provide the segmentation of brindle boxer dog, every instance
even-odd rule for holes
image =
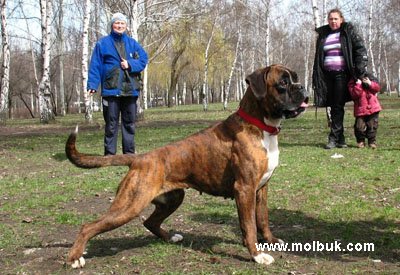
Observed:
[[[178,234],[170,234],[160,227],[163,221],[180,206],[184,198],[184,189],[189,187],[212,195],[235,198],[244,244],[248,249],[252,258],[255,262],[267,265],[275,260],[268,254],[256,251],[257,231],[265,241],[272,243],[283,242],[273,236],[269,227],[267,201],[267,183],[278,164],[279,154],[277,136],[282,118],[294,118],[306,109],[308,98],[307,92],[299,82],[296,73],[282,65],[273,65],[254,72],[245,78],[248,86],[238,111],[230,115],[227,119],[182,140],[143,154],[131,155],[95,156],[79,153],[75,145],[77,132],[71,133],[66,144],[66,153],[70,161],[78,167],[93,168],[108,166],[129,166],[129,171],[120,183],[115,199],[107,213],[94,222],[83,225],[69,253],[68,260],[74,268],[83,267],[85,263],[83,255],[87,242],[93,237],[101,233],[120,227],[139,215],[142,210],[151,203],[155,204],[155,209],[148,219],[144,221],[144,226],[154,234],[166,241],[178,242],[184,238]]]

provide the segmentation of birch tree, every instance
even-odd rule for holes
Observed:
[[[211,29],[211,33],[208,40],[204,55],[205,62],[204,67],[203,86],[202,92],[203,108],[204,111],[207,111],[208,107],[208,74],[209,56],[209,52],[213,37],[214,36],[215,26],[217,22],[217,18],[219,17],[219,13],[217,13],[217,14],[214,18]]]
[[[59,0],[58,32],[58,44],[59,66],[59,84],[60,106],[60,114],[61,116],[65,116],[66,112],[65,105],[65,99],[64,78],[64,30],[63,32],[64,27],[63,23],[64,15],[64,9],[63,4],[64,4],[63,0]]]
[[[271,0],[263,0],[262,3],[264,4],[265,8],[265,19],[266,23],[265,38],[265,64],[266,66],[270,65],[269,57],[270,55],[270,10]]]
[[[173,53],[173,57],[171,63],[171,68],[170,81],[168,99],[168,107],[172,107],[174,105],[173,102],[174,91],[175,91],[177,83],[178,83],[178,79],[182,72],[185,67],[190,64],[189,60],[184,61],[183,63],[179,64],[179,60],[185,51],[187,46],[187,40],[184,36],[180,42],[179,41],[178,49],[174,50]]]
[[[233,62],[232,63],[231,69],[228,81],[226,92],[224,99],[223,109],[226,110],[230,93],[230,91],[232,80],[233,74],[235,70],[239,52],[241,40],[241,30],[239,27],[238,32],[238,38],[237,40],[235,53]]]
[[[138,4],[136,0],[129,0],[129,5],[127,5],[127,7],[129,11],[129,23],[131,30],[131,36],[137,41],[139,41],[138,35],[138,31],[139,27],[141,24],[139,17],[138,6]],[[140,119],[144,119],[144,108],[142,107],[141,100],[137,100],[137,118]],[[147,79],[143,80],[143,90],[141,93],[143,100],[147,102],[147,85]],[[147,66],[146,65],[145,72],[142,76],[144,78],[147,78]]]
[[[316,28],[318,28],[321,24],[321,20],[319,12],[318,4],[318,0],[312,0],[313,19],[315,27]]]
[[[398,73],[397,77],[398,75],[397,88],[397,93],[399,98],[400,96],[400,62],[398,65]]]
[[[9,80],[10,58],[10,52],[8,34],[7,30],[6,7],[6,0],[0,0],[1,18],[1,24],[2,30],[1,28],[2,42],[2,51],[3,59],[2,66],[3,72],[1,76],[0,102],[0,124],[5,124],[8,117],[9,93]]]
[[[88,54],[89,48],[88,33],[90,18],[91,0],[86,0],[85,5],[84,18],[83,25],[82,48],[82,92],[84,96],[85,112],[85,120],[90,123],[93,121],[93,96],[88,93],[87,90],[88,68]]]
[[[34,50],[33,39],[28,39],[29,43],[29,50],[30,50],[33,73],[33,76],[35,81],[34,84],[35,84],[34,88],[32,83],[31,87],[31,91],[30,95],[31,99],[31,109],[35,111],[34,112],[38,113],[39,111],[39,107],[38,100],[35,100],[36,105],[34,107],[33,104],[34,98],[37,99],[39,98],[38,90],[39,84],[39,79],[37,70],[36,59]],[[25,20],[25,23],[27,31],[28,37],[33,37],[33,35],[30,28],[30,25],[27,18],[28,18],[25,13],[25,11],[22,5],[20,7],[22,15]]]
[[[51,100],[50,79],[50,59],[51,27],[52,4],[52,0],[40,0],[41,17],[41,21],[42,37],[41,48],[42,60],[43,64],[42,77],[39,86],[39,99],[40,121],[42,123],[49,123],[50,121],[55,119],[53,113]]]
[[[368,44],[367,48],[370,58],[372,67],[372,71],[373,75],[377,75],[376,73],[376,69],[373,51],[372,50],[372,40],[373,42],[372,33],[372,24],[373,16],[372,18],[374,5],[374,0],[371,0],[370,5],[370,7],[368,17]]]

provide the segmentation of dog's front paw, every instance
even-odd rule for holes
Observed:
[[[174,234],[170,239],[171,242],[175,243],[179,242],[183,240],[183,236],[179,234]]]
[[[85,259],[82,257],[78,258],[80,259],[74,261],[71,265],[71,266],[73,269],[82,268],[85,266]]]
[[[260,264],[269,265],[273,263],[274,262],[274,258],[270,255],[265,253],[261,253],[254,257],[253,256],[254,261]]]

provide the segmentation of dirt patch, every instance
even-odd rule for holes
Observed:
[[[241,236],[235,212],[219,217],[205,215],[198,211],[190,212],[183,205],[167,222],[164,228],[174,228],[186,238],[179,244],[164,244],[143,227],[142,221],[151,214],[153,207],[146,208],[140,216],[128,224],[110,232],[99,235],[90,241],[85,255],[87,266],[81,270],[73,270],[64,262],[80,226],[74,225],[61,225],[52,221],[33,221],[22,227],[16,226],[16,222],[2,214],[0,220],[7,227],[24,230],[15,234],[29,234],[31,239],[28,245],[17,246],[12,249],[0,249],[0,264],[2,268],[2,274],[128,274],[150,274],[172,272],[198,274],[202,273],[225,274],[232,274],[237,271],[255,273],[298,274],[342,274],[352,272],[357,266],[357,273],[378,273],[395,274],[400,270],[399,255],[393,255],[392,259],[371,258],[367,255],[355,255],[343,253],[295,253],[271,252],[276,261],[272,266],[264,267],[251,262],[248,252],[241,244]],[[87,215],[99,215],[108,209],[114,195],[109,191],[64,203],[62,207],[66,211],[81,213]],[[272,229],[279,236],[290,236],[295,239],[296,233],[305,228],[282,225],[278,222]],[[186,204],[206,204],[210,197],[206,195],[200,196],[195,191],[189,191],[186,197]],[[273,217],[278,214],[285,216],[279,210],[271,211]],[[40,222],[47,222],[43,226]]]

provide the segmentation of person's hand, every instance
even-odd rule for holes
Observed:
[[[122,58],[121,59],[121,63],[120,63],[123,70],[124,68],[124,70],[129,68],[129,64],[128,64],[127,60],[126,60]]]
[[[371,84],[371,80],[367,77],[366,77],[362,78],[363,85],[364,84],[370,86]]]
[[[90,95],[91,95],[97,92],[96,90],[92,89],[88,89],[89,96]]]
[[[357,79],[356,84],[360,85],[362,82],[360,79]]]

